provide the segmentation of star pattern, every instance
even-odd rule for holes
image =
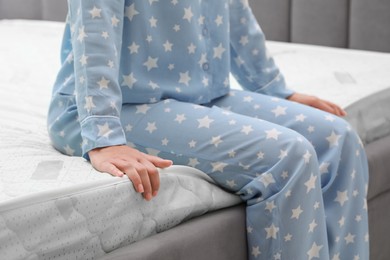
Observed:
[[[126,76],[127,75],[123,75],[123,81],[122,86],[126,86],[130,88],[131,90],[133,87],[133,86],[137,81],[137,79],[135,78],[133,73],[130,73],[130,74]]]
[[[303,156],[304,161],[306,164],[310,162],[310,158],[312,157],[312,154],[307,150]]]
[[[274,127],[273,129],[265,131],[267,135],[268,136],[265,138],[270,139],[278,140],[279,135],[282,134],[282,133],[277,130]]]
[[[306,182],[305,183],[305,187],[306,185],[307,189],[306,193],[308,193],[312,190],[315,189],[316,185],[317,176],[314,176],[313,173],[310,177],[310,179]]]
[[[349,200],[347,193],[347,191],[342,191],[344,192],[338,191],[337,192],[337,196],[334,201],[338,202],[341,205],[339,206],[343,206],[345,203],[345,202]]]
[[[107,122],[103,125],[97,125],[99,132],[98,131],[98,136],[101,137],[109,138],[109,136],[113,131],[109,126]]]
[[[119,1],[87,1],[85,11],[79,8],[79,1],[72,1],[73,14],[79,9],[79,15],[70,17],[67,25],[72,33],[67,40],[67,51],[71,50],[63,66],[67,66],[58,77],[63,93],[76,93],[78,100],[78,121],[88,137],[78,144],[64,143],[59,146],[65,154],[77,155],[101,145],[126,143],[154,155],[163,152],[184,164],[210,173],[218,184],[244,198],[250,198],[250,203],[258,204],[255,221],[247,226],[249,248],[248,255],[255,260],[270,250],[263,241],[276,241],[287,248],[301,242],[303,232],[309,234],[310,242],[300,245],[301,256],[307,259],[321,258],[327,249],[321,238],[324,228],[324,204],[328,204],[333,211],[326,215],[339,233],[331,238],[342,247],[352,248],[363,237],[368,244],[368,233],[353,229],[366,221],[366,191],[359,182],[362,169],[351,166],[337,172],[339,160],[332,156],[344,147],[344,130],[353,131],[335,116],[298,107],[283,99],[292,92],[285,88],[283,78],[274,63],[271,54],[264,49],[263,34],[253,19],[247,0],[214,1],[163,0],[125,0],[125,6],[118,6]],[[255,93],[229,90],[230,72],[246,89],[271,96],[261,98]],[[324,201],[319,192],[324,179],[335,179],[329,201]],[[270,259],[285,259],[285,252],[279,248],[269,253]],[[352,156],[358,161],[364,155],[361,144],[353,147]],[[172,100],[207,105],[187,106],[186,110],[177,108]],[[69,134],[64,127],[54,135],[65,141]],[[288,124],[301,135],[292,136],[292,131],[287,132],[283,126]],[[291,142],[303,147],[299,152],[290,149]],[[343,252],[335,252],[331,257],[344,259]],[[56,108],[63,109],[68,104],[62,99]],[[153,143],[153,147],[140,147],[138,143]],[[347,160],[350,152],[346,149],[341,159]],[[360,257],[358,249],[349,259]],[[223,102],[225,96],[236,102]],[[72,70],[78,70],[76,75],[68,75]],[[244,120],[237,113],[248,115]],[[95,67],[102,70],[96,76]],[[237,31],[230,31],[231,26],[237,27]],[[143,28],[141,32],[132,28]],[[351,207],[355,212],[348,214]]]
[[[320,256],[320,251],[323,247],[323,245],[318,245],[314,242],[312,246],[308,252],[307,253],[308,257],[309,257],[308,259],[310,260],[314,258],[319,258]]]
[[[322,162],[319,167],[320,173],[320,174],[324,174],[329,172],[328,166],[329,168],[330,164],[331,163],[326,162]]]
[[[211,162],[212,168],[212,172],[219,172],[223,173],[224,169],[228,164],[223,162],[213,162],[212,164]]]
[[[149,56],[147,60],[147,61],[144,62],[143,65],[146,66],[148,71],[149,71],[154,68],[158,68],[157,62],[158,60],[158,58],[153,58]]]
[[[66,145],[64,148],[65,153],[68,155],[73,156],[75,151],[76,150],[72,149],[69,145]]]
[[[110,82],[110,81],[106,79],[103,77],[102,77],[100,81],[97,82],[99,86],[99,87],[101,90],[104,89],[108,89],[108,85]]]
[[[125,17],[127,17],[131,22],[135,16],[139,14],[139,12],[135,9],[135,5],[134,3],[129,6],[125,6]]]
[[[287,107],[277,106],[273,111],[272,109],[272,113],[274,113],[275,117],[278,117],[282,115],[286,115],[286,111]]]
[[[85,98],[85,104],[84,108],[89,112],[94,108],[96,108],[96,106],[93,101],[93,97],[89,96],[88,96],[86,97]]]
[[[261,175],[259,181],[266,187],[267,187],[271,184],[275,183],[275,180],[272,174],[270,173],[263,173],[265,174]]]
[[[100,18],[101,16],[101,12],[102,10],[98,8],[95,6],[94,5],[93,9],[92,9],[88,12],[90,13],[92,18]]]
[[[259,246],[255,246],[257,247],[252,247],[251,253],[256,259],[261,253],[259,249]]]
[[[293,209],[292,208],[292,213],[291,218],[299,219],[300,215],[303,213],[303,209],[302,211],[300,204],[297,208]]]
[[[198,128],[202,128],[202,127],[206,128],[210,128],[210,124],[215,121],[207,116],[204,116],[206,117],[197,120],[199,123]]]
[[[271,239],[269,238],[275,239],[277,238],[277,234],[279,231],[279,227],[277,227],[273,224],[270,226],[265,228],[266,234],[267,232],[266,239]]]
[[[229,58],[228,51],[230,47],[230,38],[221,33],[220,41],[216,42],[207,49],[202,41],[205,36],[209,36],[214,27],[219,29],[219,32],[223,32],[229,28],[229,18],[228,14],[229,4],[223,3],[207,3],[216,6],[211,8],[222,11],[206,22],[206,16],[198,10],[198,4],[189,2],[169,1],[173,12],[182,13],[182,17],[178,19],[165,19],[158,10],[163,3],[157,0],[148,0],[148,4],[137,1],[126,1],[123,14],[118,13],[102,12],[108,8],[96,3],[87,10],[88,16],[96,26],[97,30],[102,29],[97,35],[106,40],[107,48],[117,58],[107,61],[106,65],[111,69],[119,67],[118,55],[131,56],[128,60],[137,65],[142,64],[146,70],[140,71],[123,70],[123,74],[119,76],[123,79],[118,86],[127,87],[133,91],[140,91],[144,78],[149,78],[151,82],[156,82],[161,87],[157,79],[160,77],[161,63],[168,67],[171,73],[164,78],[177,79],[176,84],[172,82],[162,85],[163,89],[168,86],[175,89],[174,93],[181,95],[187,91],[185,87],[194,88],[200,84],[205,87],[217,84],[229,87],[229,70],[223,69],[216,74],[211,74],[209,68],[221,66]],[[114,42],[119,36],[121,26],[134,26],[139,29],[142,23],[148,25],[144,38],[128,36],[123,38],[123,43],[127,48],[129,52],[118,53],[120,46]],[[262,51],[253,40],[250,32],[237,36],[236,40],[241,46],[251,48],[254,57],[258,60],[259,55],[267,56],[267,60],[271,59],[268,53]],[[193,74],[184,57],[182,60],[168,63],[167,56],[162,53],[172,53],[169,58],[182,56],[181,51],[184,46],[188,54],[198,61],[201,74],[197,73]],[[89,32],[91,30],[81,23],[76,29],[77,43],[85,47],[85,38],[92,37]],[[273,63],[266,65],[269,69],[262,71],[262,79],[274,80],[276,71]],[[251,64],[251,58],[237,53],[237,57],[232,57],[241,66]],[[97,60],[84,53],[84,57],[78,57],[82,66],[93,65]],[[182,28],[190,26],[200,28],[202,35],[188,35],[189,29],[182,32]],[[160,46],[161,52],[151,55],[146,49],[151,45]],[[118,87],[114,75],[103,77],[112,84],[109,88]],[[197,102],[209,100],[209,96],[216,96],[213,92],[198,98]],[[165,33],[173,32],[162,39],[156,32],[162,29]],[[177,41],[179,32],[186,33],[185,37],[179,37],[184,40],[180,42]],[[106,20],[110,21],[111,28],[107,28],[101,24]],[[284,108],[279,106],[277,114],[285,114]],[[144,103],[159,99],[150,97]],[[87,77],[83,75],[83,85],[87,81]],[[72,19],[69,19],[69,24],[73,29]],[[146,14],[145,9],[153,10]],[[175,70],[179,67],[184,69],[180,71]],[[247,80],[251,75],[244,75]],[[79,14],[82,9],[78,9]],[[239,3],[230,3],[234,5]]]
[[[338,146],[339,144],[339,140],[341,136],[342,135],[337,135],[333,130],[331,134],[331,135],[326,138],[326,139],[329,143],[329,147],[331,147]]]
[[[253,131],[254,131],[251,125],[244,125],[242,128],[241,132],[245,133],[247,135]]]

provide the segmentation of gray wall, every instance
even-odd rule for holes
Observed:
[[[249,0],[254,12],[260,23],[268,39],[272,40],[349,48],[390,52],[390,0]],[[67,7],[66,0],[0,0],[0,18],[39,19],[61,21],[65,19]]]

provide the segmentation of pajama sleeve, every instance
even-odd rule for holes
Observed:
[[[81,145],[84,157],[88,158],[87,152],[95,148],[116,145],[126,144],[126,140],[120,120],[120,112],[122,104],[122,97],[120,85],[118,80],[120,56],[118,53],[121,48],[123,22],[124,18],[124,0],[107,1],[105,0],[69,0],[69,20],[71,31],[71,41],[74,59],[75,83],[75,87],[79,120],[81,127],[81,133],[83,141]]]
[[[284,77],[280,72],[273,59],[266,50],[265,37],[252,12],[247,0],[230,0],[230,21],[231,67],[232,73],[244,89],[255,92],[278,97],[285,98],[293,94],[292,90],[286,88]]]

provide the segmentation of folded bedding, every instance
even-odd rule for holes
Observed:
[[[59,53],[64,24],[56,22],[16,20],[0,20],[0,72],[0,255],[6,259],[93,258],[102,256],[116,249],[173,227],[184,221],[208,212],[242,203],[238,196],[228,193],[216,186],[206,174],[186,166],[174,166],[161,171],[161,187],[158,196],[150,202],[143,200],[126,177],[118,178],[94,170],[89,163],[82,158],[62,155],[51,147],[46,130],[46,114],[50,98],[50,91],[59,67]],[[390,54],[356,51],[295,44],[268,42],[269,49],[285,76],[289,86],[299,91],[320,96],[346,107],[350,114],[348,118],[357,128],[365,143],[389,134],[389,109],[373,109],[378,106],[384,108],[390,104]],[[369,120],[360,120],[362,113],[369,113]],[[239,88],[236,82],[232,79],[233,88]],[[150,151],[157,155],[159,151]]]

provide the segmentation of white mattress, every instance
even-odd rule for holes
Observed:
[[[364,144],[366,144],[390,134],[390,53],[381,53],[377,52],[336,48],[310,45],[275,42],[267,42],[268,48],[285,77],[288,86],[296,91],[317,96],[331,101],[345,108],[348,114],[345,118],[358,132]],[[233,88],[241,88],[232,76]]]
[[[240,203],[239,198],[220,189],[202,172],[183,166],[175,166],[161,172],[161,188],[158,197],[147,203],[135,192],[127,178],[116,178],[95,171],[84,159],[62,155],[51,147],[46,131],[46,113],[50,97],[52,84],[59,68],[59,50],[64,24],[52,22],[16,20],[12,21],[2,20],[0,24],[0,159],[0,256],[5,259],[92,258],[103,255],[115,249],[174,226],[187,219],[210,211]],[[286,78],[289,85],[300,91],[321,96],[347,107],[357,106],[357,110],[367,108],[367,102],[360,103],[378,92],[389,93],[390,75],[390,55],[371,52],[340,50],[329,48],[269,42],[269,47]],[[384,129],[383,118],[388,118],[389,110],[384,110],[379,117],[376,129]],[[388,97],[384,102],[390,103]]]
[[[271,42],[269,46],[271,51],[284,75],[289,86],[297,91],[318,96],[338,104],[345,108],[348,114],[346,118],[358,132],[364,144],[377,140],[390,134],[390,53],[384,53],[354,50],[347,50],[335,48]]]
[[[127,177],[117,178],[96,171],[82,158],[70,157],[60,154],[51,147],[46,129],[46,115],[53,82],[59,67],[59,50],[63,28],[62,23],[27,21],[0,21],[0,143],[0,259],[87,259],[101,256],[115,249],[172,227],[183,221],[206,212],[234,205],[241,202],[239,197],[226,192],[216,186],[206,174],[191,168],[182,166],[174,166],[161,172],[161,184],[159,195],[150,202],[144,201],[140,195],[136,193]]]

